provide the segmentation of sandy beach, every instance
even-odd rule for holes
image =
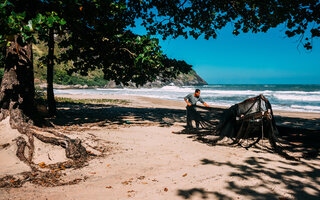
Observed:
[[[119,99],[128,101],[124,103],[84,104],[58,103],[58,117],[49,120],[55,125],[56,129],[72,138],[80,138],[87,150],[92,152],[98,156],[88,161],[84,167],[77,169],[63,169],[63,180],[80,180],[77,184],[52,187],[45,187],[27,182],[20,188],[0,188],[0,199],[138,199],[248,199],[319,199],[320,195],[320,113],[301,113],[274,111],[275,117],[280,132],[286,133],[285,137],[298,144],[311,141],[312,146],[291,149],[291,154],[300,157],[295,160],[288,160],[275,153],[268,147],[267,140],[262,141],[262,146],[247,149],[237,146],[231,146],[222,142],[216,145],[212,145],[194,134],[177,134],[184,130],[185,120],[185,102],[156,99],[138,96],[110,95],[58,95],[62,97],[77,99]],[[15,156],[16,147],[12,141],[19,133],[11,129],[7,119],[0,123],[0,146],[0,178],[6,175],[12,175],[28,171],[28,166],[20,162]],[[63,149],[54,149],[50,145],[35,141],[39,146],[35,153],[35,162],[53,163],[66,160]],[[225,108],[216,106],[212,115],[220,116]],[[303,157],[303,153],[309,151],[316,152],[312,158]],[[4,142],[10,145],[3,146]]]

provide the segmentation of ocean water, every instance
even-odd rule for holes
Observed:
[[[55,94],[81,94],[85,95],[90,94],[108,94],[112,95],[116,94],[121,95],[136,95],[156,98],[163,99],[183,101],[183,99],[188,93],[192,93],[196,88],[200,88],[202,97],[209,105],[230,106],[240,102],[248,98],[262,94],[268,98],[271,103],[274,110],[304,112],[311,112],[320,113],[320,85],[278,85],[274,84],[266,85],[235,85],[228,84],[224,85],[207,85],[199,87],[191,86],[182,87],[172,86],[165,86],[161,88],[149,88],[131,89],[127,88],[121,89],[65,89],[56,89]]]

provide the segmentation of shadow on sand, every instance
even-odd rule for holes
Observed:
[[[296,199],[303,199],[314,200],[319,199],[320,193],[320,166],[310,162],[294,161],[290,161],[286,160],[282,161],[277,161],[262,157],[249,157],[241,164],[235,164],[231,162],[219,162],[207,159],[201,159],[201,165],[209,165],[225,167],[231,167],[232,171],[228,176],[238,181],[227,179],[226,181],[227,185],[226,189],[234,194],[250,199],[291,199],[290,196]],[[190,189],[179,189],[177,195],[185,199],[191,199],[196,195],[200,195],[204,199],[233,199],[225,194],[215,191],[209,191],[202,188],[194,188]],[[250,180],[253,179],[258,183],[253,186],[241,186],[238,182]],[[282,188],[286,190],[286,194],[290,195],[289,197],[279,195],[279,189],[283,189]],[[276,170],[273,166],[268,164],[271,162],[277,162]],[[295,167],[299,166],[300,170]],[[289,168],[283,166],[291,166]],[[302,167],[305,170],[301,170]]]
[[[72,103],[58,102],[57,105],[58,112],[56,117],[50,120],[53,124],[62,126],[83,125],[93,123],[97,123],[106,126],[110,124],[126,124],[124,123],[142,124],[150,122],[160,124],[160,126],[171,126],[175,123],[185,123],[186,119],[186,111],[183,109],[157,108],[139,108],[117,105],[95,104]],[[212,109],[212,112],[201,112],[204,117],[209,120],[217,121],[220,115],[223,113],[223,109],[216,108],[218,109]]]
[[[281,139],[288,145],[282,145],[283,150],[292,154],[300,155],[295,161],[285,160],[272,160],[261,156],[248,158],[241,164],[236,164],[230,161],[224,162],[219,162],[205,158],[200,161],[202,165],[224,166],[231,167],[233,172],[228,175],[230,177],[236,177],[241,180],[262,180],[259,184],[254,186],[242,185],[236,181],[226,180],[227,186],[225,189],[238,196],[244,197],[247,199],[280,199],[284,200],[289,199],[308,199],[312,200],[319,199],[320,195],[320,168],[319,164],[320,140],[320,119],[306,119],[287,117],[282,117],[276,116],[277,127]],[[185,199],[192,199],[195,197],[205,199],[213,199],[230,200],[235,198],[218,191],[212,191],[199,187],[200,188],[182,189],[177,190],[177,195]],[[213,143],[214,139],[210,139],[210,131],[206,130],[193,131],[183,130],[179,133],[186,134],[190,134],[189,138],[195,139],[194,140],[211,146],[220,145],[229,145],[224,143],[220,144]],[[273,149],[267,146],[263,148],[256,146],[253,149],[254,152],[264,153],[265,152],[274,153]],[[285,188],[289,197],[279,195],[277,188]],[[270,164],[271,162],[277,163],[277,170]]]
[[[58,110],[58,114],[55,118],[50,120],[53,124],[62,126],[83,125],[95,123],[95,124],[99,124],[102,126],[107,126],[113,124],[132,124],[141,125],[152,122],[155,123],[160,124],[160,126],[172,126],[175,122],[181,123],[185,121],[185,111],[177,109],[153,108],[138,108],[122,106],[115,105],[95,104],[69,103],[57,103]]]

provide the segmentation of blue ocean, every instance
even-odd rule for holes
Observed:
[[[320,113],[320,85],[286,85],[282,84],[252,85],[246,85],[220,84],[218,85],[207,85],[199,87],[193,86],[180,87],[174,86],[165,86],[161,88],[147,88],[131,89],[127,88],[121,89],[107,89],[103,88],[91,89],[70,89],[66,90],[58,89],[54,90],[56,94],[81,94],[85,95],[94,94],[121,95],[135,95],[163,99],[183,101],[183,99],[188,93],[192,93],[196,88],[200,88],[202,97],[209,105],[227,106],[227,107],[240,102],[248,98],[262,94],[268,98],[272,105],[273,110],[301,112],[311,112]]]

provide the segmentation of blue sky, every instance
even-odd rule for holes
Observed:
[[[168,57],[183,60],[192,65],[196,72],[210,84],[320,84],[320,39],[313,39],[313,51],[306,51],[301,44],[298,48],[298,37],[288,38],[284,35],[285,30],[280,27],[272,30],[267,33],[261,33],[255,34],[249,33],[233,36],[231,27],[227,27],[219,31],[217,39],[206,40],[200,37],[196,40],[192,38],[185,39],[181,37],[175,39],[169,38],[163,41],[160,36],[155,36],[160,39],[160,44],[164,52]],[[134,31],[143,35],[143,28],[139,27]]]

